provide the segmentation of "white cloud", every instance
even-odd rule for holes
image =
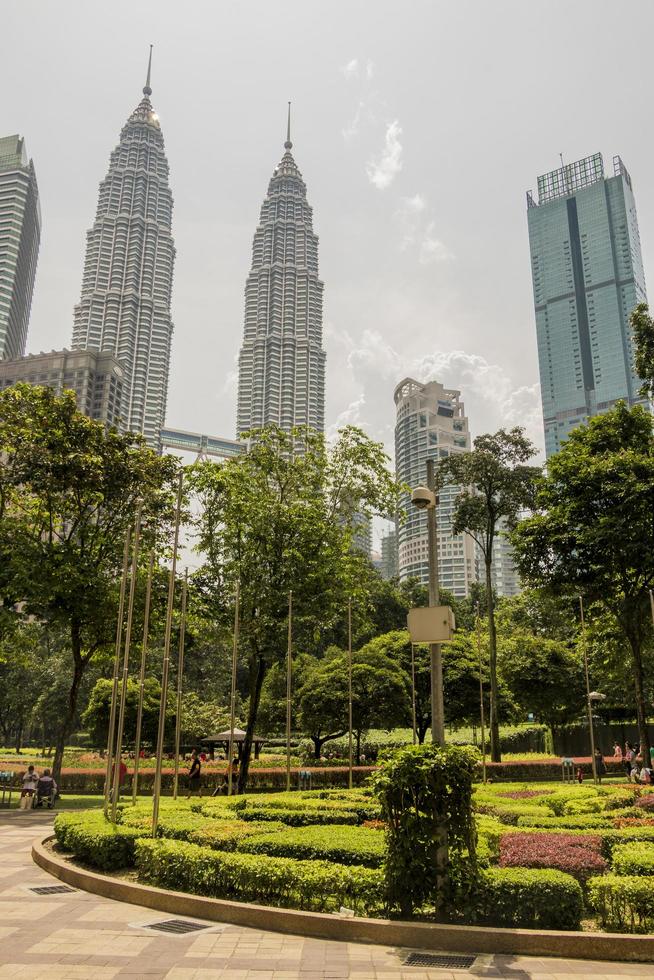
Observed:
[[[391,454],[395,417],[392,399],[394,387],[405,377],[412,377],[421,382],[436,380],[461,392],[473,437],[484,432],[521,425],[537,446],[542,449],[543,440],[540,389],[538,384],[517,386],[502,366],[491,362],[481,355],[462,350],[434,351],[421,357],[411,356],[397,350],[375,329],[366,329],[357,344],[345,334],[340,337],[343,344],[349,346],[346,363],[354,389],[360,391],[342,415],[344,420],[362,425],[376,438],[382,438]]]
[[[385,136],[384,148],[377,158],[370,159],[366,167],[366,172],[369,180],[378,190],[383,190],[389,187],[402,168],[402,154],[403,148],[399,138],[403,132],[397,119],[387,125]]]
[[[373,78],[374,72],[374,63],[369,58],[366,63],[365,74],[366,79],[369,81]]]
[[[350,79],[357,78],[359,74],[359,63],[357,58],[353,58],[345,65],[340,68],[342,73],[348,80]]]
[[[352,120],[342,129],[342,134],[345,139],[350,139],[358,134],[360,130],[362,118],[365,108],[365,103],[360,100]]]
[[[423,213],[427,206],[426,200],[419,192],[411,197],[403,197],[396,212],[395,217],[401,227],[400,251],[406,251],[415,243]]]
[[[432,220],[427,227],[420,245],[419,254],[419,261],[421,265],[425,265],[452,260],[454,256],[444,243],[435,237],[434,232],[435,224]]]

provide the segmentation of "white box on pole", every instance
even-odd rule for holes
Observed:
[[[448,606],[437,606],[433,607],[422,607],[410,609],[407,616],[407,624],[412,643],[443,643],[451,640],[455,626],[455,619],[452,609]]]

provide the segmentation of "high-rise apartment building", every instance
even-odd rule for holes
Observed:
[[[398,548],[397,531],[392,529],[383,534],[381,538],[381,550],[380,573],[385,580],[390,580],[398,577]]]
[[[24,354],[37,265],[41,228],[41,217],[37,182],[33,161],[28,159],[23,138],[17,135],[0,138],[0,358],[17,358]]]
[[[50,387],[59,395],[65,390],[73,390],[76,395],[78,409],[87,416],[117,428],[122,429],[123,370],[112,354],[95,351],[70,351],[66,349],[0,361],[0,391],[19,382]]]
[[[394,394],[396,409],[395,444],[396,478],[412,487],[425,484],[427,459],[437,461],[458,453],[470,451],[471,445],[467,419],[459,391],[447,389],[437,381],[422,384],[408,377],[396,387]],[[458,597],[467,596],[470,586],[477,578],[477,562],[474,542],[468,534],[452,534],[452,521],[456,500],[461,488],[449,484],[440,491],[437,509],[439,578],[441,587]],[[400,581],[415,577],[422,583],[428,583],[429,554],[426,512],[417,509],[411,504],[410,493],[404,493],[399,504],[405,510],[406,520],[398,525],[398,565]]]
[[[602,156],[598,153],[538,177],[538,201],[527,193],[528,221],[546,450],[547,456],[557,451],[571,429],[594,415],[610,409],[621,398],[630,406],[643,401],[638,394],[640,382],[635,372],[629,317],[636,304],[647,299],[636,210],[631,179],[619,156],[613,159],[613,176],[605,176]]]
[[[175,250],[171,232],[173,201],[169,184],[169,173],[160,121],[151,104],[150,63],[142,100],[129,117],[120,134],[119,143],[111,154],[107,175],[100,185],[98,205],[94,224],[88,233],[81,297],[74,313],[73,349],[90,349],[113,353],[124,370],[124,425],[127,430],[142,433],[151,447],[159,447],[159,434],[165,422],[172,331],[171,296]]]
[[[322,308],[323,286],[318,269],[318,236],[313,232],[312,211],[306,196],[306,186],[291,152],[290,117],[283,158],[274,171],[261,209],[259,224],[254,235],[251,268],[245,287],[245,315],[244,338],[240,353],[237,419],[237,435],[273,423],[288,431],[294,426],[308,426],[319,431],[324,431],[325,353],[322,347]]]

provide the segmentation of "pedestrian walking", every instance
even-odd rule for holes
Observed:
[[[598,747],[595,751],[595,767],[598,781],[601,785],[602,777],[606,775],[607,770],[605,762],[601,751]]]
[[[200,798],[202,794],[201,783],[201,769],[202,763],[198,751],[194,749],[191,755],[191,763],[188,775],[188,798],[190,798],[193,792],[197,792]]]

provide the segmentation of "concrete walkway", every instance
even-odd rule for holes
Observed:
[[[30,853],[32,839],[47,832],[52,823],[51,813],[0,812],[0,978],[21,978],[111,980],[118,977],[177,980],[325,980],[351,977],[355,980],[437,980],[480,976],[506,977],[515,980],[565,980],[585,976],[600,980],[625,977],[654,979],[654,966],[503,956],[480,956],[469,970],[407,967],[403,962],[409,950],[307,939],[212,923],[201,931],[188,935],[165,935],[143,927],[172,917],[165,914],[97,897],[80,891],[41,896],[28,889],[59,883],[32,863]]]

